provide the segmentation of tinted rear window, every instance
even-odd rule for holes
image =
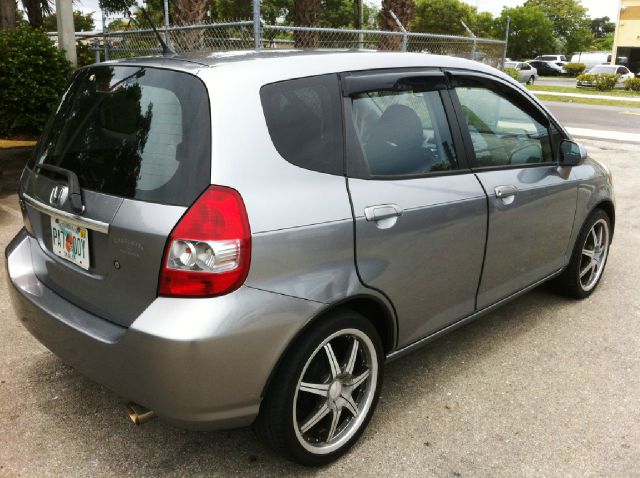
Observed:
[[[325,75],[314,77],[291,80],[263,86],[260,92],[263,109],[269,132],[274,145],[281,156],[289,162],[303,168],[326,173],[339,175],[343,174],[341,99],[337,75]]]
[[[167,204],[190,205],[210,181],[210,119],[208,95],[202,82],[192,75],[169,70],[125,66],[100,66],[81,70],[76,74],[59,107],[43,133],[32,162],[55,165],[76,172],[82,188],[110,195]]]

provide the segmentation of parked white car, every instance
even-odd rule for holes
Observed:
[[[567,59],[565,55],[557,55],[553,54],[555,55],[541,55],[536,57],[535,60],[548,61],[552,61],[552,62],[565,64],[567,63]]]
[[[618,87],[622,87],[627,79],[633,78],[635,77],[634,73],[630,71],[627,67],[620,65],[598,65],[586,72],[589,74],[618,74],[619,77],[616,86]],[[585,81],[577,81],[577,87],[584,87],[593,86],[591,82]]]
[[[505,68],[512,68],[518,70],[519,74],[519,82],[524,83],[531,85],[536,81],[538,77],[538,73],[535,67],[531,66],[529,63],[523,62],[507,61],[504,65]]]

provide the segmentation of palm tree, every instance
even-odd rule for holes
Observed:
[[[208,0],[175,0],[173,5],[174,23],[177,25],[187,25],[202,24],[206,14],[208,6]],[[174,41],[182,50],[188,51],[199,50],[203,48],[203,40],[204,30],[200,29],[175,32],[173,33]]]
[[[50,15],[53,11],[52,2],[49,0],[22,0],[22,4],[27,16],[30,26],[34,28],[40,28],[43,23],[43,19],[45,15]],[[7,2],[8,4],[12,0],[3,0],[3,3]]]
[[[321,0],[294,0],[294,26],[312,27],[316,26],[320,11]],[[317,32],[301,32],[294,32],[294,39],[296,48],[317,48],[319,45],[319,37]]]
[[[0,0],[0,30],[15,30],[16,26],[16,22],[17,6],[15,0]]]
[[[394,13],[405,28],[408,28],[412,20],[415,8],[415,0],[383,0],[380,15],[380,21],[382,29],[388,31],[401,31],[390,12]],[[386,36],[385,34],[380,43],[380,49],[385,50],[401,50],[402,38],[399,36]]]

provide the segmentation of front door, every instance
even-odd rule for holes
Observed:
[[[448,123],[455,119],[444,75],[438,71],[416,71],[401,73],[391,71],[374,74],[358,74],[343,79],[347,131],[348,185],[354,213],[357,266],[361,279],[367,286],[380,290],[390,298],[400,319],[399,346],[405,345],[432,333],[473,312],[485,245],[487,208],[486,197],[479,182],[466,165],[458,125]]]
[[[570,168],[558,166],[556,158],[559,131],[552,125],[545,113],[518,91],[505,83],[479,75],[454,75],[453,100],[461,120],[467,127],[464,132],[471,150],[475,153],[471,166],[484,187],[489,199],[489,221],[487,247],[483,274],[478,293],[478,309],[486,307],[562,269],[573,226],[577,199],[577,185]]]

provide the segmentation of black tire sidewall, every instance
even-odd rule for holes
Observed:
[[[585,222],[581,230],[572,255],[571,261],[568,267],[568,277],[570,287],[575,296],[580,299],[587,298],[597,289],[606,269],[609,255],[609,251],[611,244],[611,237],[612,233],[611,226],[611,222],[609,217],[602,209],[596,209]],[[582,256],[582,251],[588,234],[595,223],[602,219],[606,221],[609,232],[609,240],[607,254],[602,272],[596,283],[589,291],[584,290],[580,281],[580,267]]]
[[[284,452],[292,460],[307,466],[319,466],[330,463],[347,452],[359,438],[366,428],[376,407],[383,379],[383,348],[377,331],[370,321],[358,313],[349,311],[343,311],[337,314],[327,317],[313,326],[302,335],[283,359],[281,367],[274,378],[275,386],[271,388],[268,394],[275,393],[267,399],[280,401],[281,406],[271,407],[272,411],[275,407],[278,411],[270,417],[263,417],[267,420],[277,420],[282,424],[281,435],[284,441]],[[336,332],[346,329],[356,329],[366,334],[371,340],[375,347],[378,366],[378,375],[374,397],[366,417],[357,431],[342,447],[335,451],[327,454],[315,454],[310,452],[300,444],[295,432],[292,413],[296,388],[298,380],[309,357],[325,339]]]

